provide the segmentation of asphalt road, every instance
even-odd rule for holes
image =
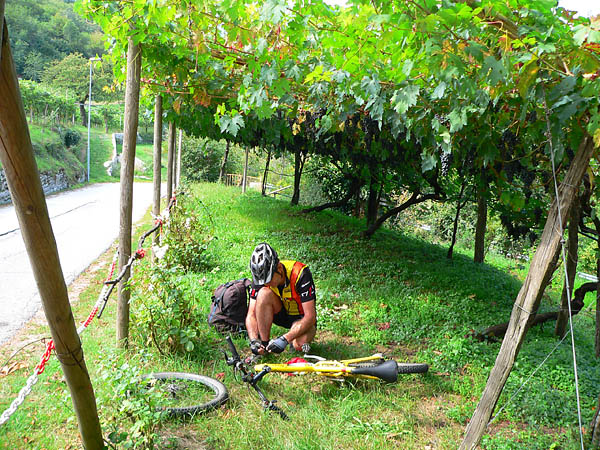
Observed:
[[[118,236],[120,187],[118,183],[101,183],[49,196],[46,199],[66,283],[69,284],[99,256],[111,246]],[[0,344],[4,343],[20,329],[41,307],[41,302],[26,250],[19,227],[17,216],[12,205],[0,206]],[[135,183],[133,197],[133,223],[139,221],[152,203],[152,183]]]

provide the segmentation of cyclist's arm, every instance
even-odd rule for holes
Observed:
[[[302,304],[304,311],[304,316],[299,320],[294,323],[289,331],[283,335],[290,344],[294,339],[307,333],[316,323],[316,312],[315,301],[313,300],[311,301],[305,302]]]

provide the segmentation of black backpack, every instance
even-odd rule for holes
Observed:
[[[250,279],[245,278],[222,284],[216,288],[212,297],[211,309],[208,318],[209,325],[214,327],[218,332],[225,333],[239,333],[245,330],[245,321],[248,310],[248,295],[251,284]]]

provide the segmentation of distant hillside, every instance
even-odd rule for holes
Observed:
[[[101,31],[97,26],[84,20],[73,11],[73,3],[61,0],[48,0],[41,2],[37,0],[11,0],[6,3],[5,15],[9,30],[10,40],[17,72],[20,77],[37,81],[41,80],[41,74],[46,66],[62,59],[67,55],[73,53],[80,53],[86,58],[103,53],[104,48]]]

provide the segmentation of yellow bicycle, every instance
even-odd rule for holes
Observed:
[[[223,351],[227,364],[233,367],[236,375],[241,375],[241,380],[253,388],[260,398],[263,408],[277,413],[284,419],[288,419],[287,414],[276,405],[276,401],[268,399],[257,384],[267,373],[274,372],[293,374],[302,373],[311,373],[337,380],[349,378],[379,379],[388,382],[395,382],[399,373],[426,373],[429,365],[416,363],[398,363],[394,360],[385,358],[380,354],[359,358],[336,361],[316,356],[307,355],[303,356],[316,362],[309,362],[305,359],[295,358],[287,364],[276,363],[254,364],[257,357],[241,358],[231,338],[227,336],[226,341],[230,352]],[[226,402],[229,397],[227,389],[220,381],[204,375],[174,372],[162,372],[144,375],[143,383],[148,389],[152,388],[163,394],[160,407],[172,417],[181,416],[194,416],[218,407]]]
[[[396,382],[399,373],[405,374],[412,373],[426,373],[430,367],[426,364],[418,363],[398,363],[394,360],[385,358],[380,354],[359,358],[343,360],[329,360],[315,355],[305,355],[304,358],[315,360],[315,362],[309,362],[302,358],[295,358],[288,363],[267,363],[252,365],[255,360],[254,356],[242,360],[233,343],[232,339],[228,336],[226,340],[231,356],[223,350],[228,365],[233,366],[236,373],[242,373],[241,378],[243,382],[247,383],[255,389],[260,397],[264,409],[270,410],[278,413],[282,418],[287,419],[287,415],[275,405],[275,401],[268,400],[257,384],[267,373],[274,372],[293,374],[302,373],[314,373],[318,375],[338,380],[349,378],[377,379],[387,382]]]
[[[294,358],[290,363],[277,364],[273,363],[259,364],[254,366],[254,372],[260,372],[267,368],[272,372],[295,373],[314,373],[318,375],[341,380],[348,377],[355,378],[378,379],[391,383],[397,381],[398,369],[398,363],[394,360],[385,360],[381,354],[376,354],[367,357],[344,360],[328,360],[319,356],[309,355],[305,355],[304,358]],[[305,361],[310,358],[316,362]]]

